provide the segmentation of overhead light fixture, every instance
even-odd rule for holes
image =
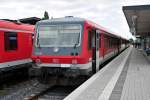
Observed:
[[[132,21],[134,27],[135,26],[137,18],[137,15],[133,15],[132,17]]]

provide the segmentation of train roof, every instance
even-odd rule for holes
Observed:
[[[121,37],[123,36],[116,34],[118,33],[113,32],[110,30],[104,27],[93,22],[88,20],[85,21],[90,25],[91,25],[96,28],[100,29],[102,31],[106,33],[104,34],[110,34],[108,35],[114,36],[118,38],[120,38],[124,40],[129,40],[124,37]]]
[[[64,23],[62,22],[67,23],[72,22],[70,23],[75,22],[85,22],[86,20],[82,18],[75,17],[69,16],[61,18],[53,18],[49,20],[42,20],[38,22],[38,24],[42,24],[43,22],[43,24],[50,23],[59,23],[61,22]]]
[[[13,22],[2,20],[0,20],[0,30],[9,31],[16,31],[14,32],[18,31],[16,32],[23,32],[21,31],[26,32],[33,33],[34,29],[34,25],[31,25],[19,23]]]
[[[93,22],[88,20],[86,20],[87,23],[92,26],[98,29],[99,29],[104,32],[104,34],[110,35],[115,37],[120,38],[125,40],[129,40],[124,37],[121,37],[123,36],[116,34],[118,33],[113,32],[110,30],[104,27]]]
[[[126,39],[123,37],[122,37],[115,33],[111,31],[110,30],[103,27],[99,25],[94,23],[91,21],[87,20],[83,18],[68,16],[67,17],[57,18],[53,18],[49,20],[42,20],[36,23],[38,24],[42,24],[40,25],[44,24],[55,23],[61,23],[59,22],[64,23],[70,23],[74,22],[75,24],[75,22],[79,23],[83,23],[86,22],[90,25],[101,30],[102,31],[106,33],[104,34],[109,34],[113,36],[115,36],[122,39]]]

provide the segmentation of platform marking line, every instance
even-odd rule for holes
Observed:
[[[109,96],[110,97],[112,92],[119,77],[121,73],[128,58],[132,50],[130,50],[125,58],[122,62],[114,75],[104,89],[104,90],[100,96],[99,96],[98,100],[109,100]],[[131,47],[131,49],[132,49],[132,48]]]
[[[131,59],[131,55],[133,51],[132,50],[127,60],[121,73],[118,80],[117,81],[115,86],[113,90],[109,99],[110,100],[120,100],[121,98],[122,93],[124,84],[126,80],[127,75],[130,62]],[[121,85],[123,86],[120,86]],[[120,92],[119,93],[119,91],[120,91]]]

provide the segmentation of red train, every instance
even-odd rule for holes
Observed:
[[[56,75],[73,76],[84,75],[88,75],[91,73],[96,73],[99,69],[99,65],[100,65],[110,58],[122,51],[123,49],[127,48],[127,45],[128,41],[116,35],[104,28],[90,21],[80,18],[70,17],[66,17],[64,18],[55,18],[55,19],[39,21],[36,25],[35,39],[34,41],[32,57],[35,64],[35,69],[36,67],[39,71],[40,69],[40,76],[43,77],[51,75]]]
[[[18,68],[20,68],[25,65],[32,62],[31,57],[32,46],[33,40],[32,38],[34,30],[34,26],[25,24],[17,23],[18,22],[13,22],[2,20],[0,20],[0,45],[1,43],[0,50],[0,72],[6,71]]]

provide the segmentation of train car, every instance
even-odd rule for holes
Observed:
[[[26,65],[32,62],[31,58],[32,46],[33,42],[33,38],[34,26],[32,25],[23,24],[15,22],[8,21],[4,20],[0,20],[0,53],[0,74],[3,74],[3,72],[11,70],[20,68],[22,67],[26,67]]]
[[[125,46],[121,46],[121,42],[122,38],[116,35],[104,28],[88,20],[80,18],[72,17],[65,17],[63,18],[56,18],[48,20],[39,21],[36,25],[35,32],[35,38],[33,48],[32,58],[35,65],[34,66],[35,69],[38,69],[39,72],[41,77],[53,75],[63,75],[68,77],[82,75],[90,75],[96,73],[99,69],[99,65],[100,65],[118,53],[125,48]]]

